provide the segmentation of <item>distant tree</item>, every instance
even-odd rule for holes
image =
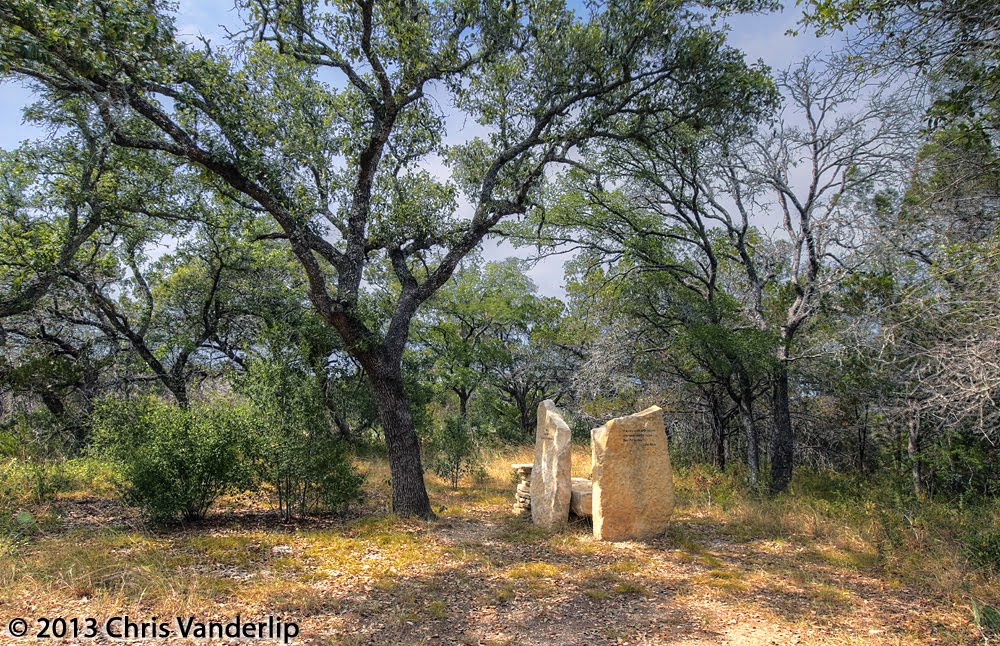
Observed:
[[[883,266],[893,279],[891,297],[885,305],[870,315],[882,331],[879,367],[892,387],[889,411],[895,423],[904,428],[914,490],[922,496],[940,488],[956,491],[996,492],[997,481],[987,464],[1000,458],[997,450],[995,397],[1000,384],[1000,338],[995,323],[999,243],[997,226],[996,177],[976,172],[961,173],[963,162],[955,158],[963,149],[948,144],[946,153],[931,142],[902,202],[887,214],[884,225],[886,245]],[[934,140],[952,136],[943,131]]]
[[[789,407],[789,366],[796,358],[792,347],[803,326],[819,311],[826,294],[866,256],[857,252],[873,225],[876,187],[897,180],[911,153],[912,119],[904,98],[890,93],[863,94],[856,74],[842,64],[808,60],[778,75],[777,85],[785,101],[783,111],[757,129],[735,122],[706,134],[689,129],[652,129],[641,139],[606,148],[606,162],[593,172],[579,172],[562,209],[541,214],[552,244],[580,244],[607,261],[629,260],[621,266],[629,273],[662,272],[691,294],[717,330],[757,329],[759,339],[749,345],[759,352],[769,343],[772,420],[771,487],[775,493],[787,489],[792,474],[794,434]],[[756,473],[751,371],[737,353],[732,355],[749,443],[751,478]],[[741,304],[741,320],[723,316],[728,298]],[[683,322],[691,308],[675,300],[673,320]],[[768,220],[779,223],[772,234]]]
[[[936,487],[956,491],[996,492],[997,483],[989,464],[998,458],[991,420],[994,415],[998,356],[993,326],[998,223],[1000,219],[1000,139],[1000,10],[994,2],[979,0],[965,2],[893,0],[875,3],[852,0],[807,3],[803,24],[822,33],[850,27],[847,48],[855,65],[866,71],[893,74],[896,82],[908,86],[916,104],[926,106],[923,145],[897,200],[885,199],[879,218],[883,272],[892,277],[890,294],[869,317],[883,331],[879,370],[891,386],[885,414],[904,432],[914,490],[924,496]]]
[[[894,185],[913,157],[914,118],[905,96],[878,92],[864,97],[856,75],[835,60],[826,65],[809,60],[779,76],[779,86],[787,96],[790,114],[785,119],[802,118],[804,125],[779,125],[770,136],[757,139],[725,160],[728,195],[734,199],[738,214],[727,222],[737,222],[737,236],[746,236],[749,213],[758,212],[769,196],[780,209],[783,239],[772,240],[771,272],[744,247],[740,254],[752,306],[747,310],[751,320],[763,330],[771,328],[778,335],[777,362],[772,378],[773,389],[774,439],[771,454],[771,489],[776,492],[786,490],[791,480],[794,451],[794,431],[789,411],[788,364],[794,359],[793,344],[797,332],[816,314],[830,289],[866,259],[862,250],[876,210],[875,192],[880,187]],[[778,289],[778,301],[771,306],[785,311],[772,319],[766,308],[766,290],[771,283]],[[806,167],[808,175],[804,183],[796,181],[797,169]]]
[[[122,222],[120,198],[129,202],[138,189],[138,175],[131,160],[142,156],[113,150],[106,136],[79,102],[67,101],[57,110],[44,116],[47,124],[64,128],[64,134],[46,141],[25,143],[13,151],[0,151],[0,306],[0,319],[30,311],[67,270],[84,260],[85,245],[100,232]],[[38,111],[30,111],[27,117],[36,122],[44,121]]]
[[[568,382],[578,358],[573,348],[562,341],[563,305],[557,298],[542,298],[533,296],[523,301],[510,320],[497,333],[499,343],[491,364],[491,381],[500,393],[500,398],[515,409],[521,437],[529,438],[534,436],[537,406],[545,399],[552,399],[558,402],[569,391]]]
[[[479,266],[473,261],[462,266],[450,284],[441,290],[430,304],[416,333],[418,345],[432,358],[434,375],[459,398],[459,415],[469,427],[469,398],[481,387],[492,388],[501,401],[513,408],[521,437],[533,430],[535,408],[544,398],[560,396],[560,391],[566,391],[573,358],[560,343],[562,304],[558,299],[538,296],[536,286],[526,274],[527,264],[514,258]],[[459,425],[450,431],[456,433]]]
[[[199,367],[196,361],[200,353],[214,351],[240,362],[236,347],[232,346],[226,328],[229,321],[232,283],[243,280],[248,269],[244,259],[239,259],[240,243],[230,238],[228,246],[217,234],[205,232],[190,242],[182,242],[176,251],[161,257],[144,269],[140,249],[132,239],[106,251],[109,255],[101,270],[93,272],[71,271],[66,273],[82,292],[82,298],[68,307],[61,307],[60,316],[74,325],[90,327],[129,349],[147,369],[173,396],[182,408],[189,404],[189,385]]]
[[[488,378],[501,351],[499,336],[519,319],[533,303],[535,287],[524,274],[522,265],[515,259],[481,265],[478,258],[470,257],[460,266],[452,280],[428,304],[425,315],[419,320],[416,335],[417,342],[430,356],[435,377],[458,398],[460,416],[467,419],[469,401],[473,394]]]
[[[918,84],[913,93],[920,101],[922,92],[930,96],[928,127],[935,129],[959,125],[988,133],[996,143],[1000,116],[1000,10],[992,0],[880,0],[808,0],[802,23],[822,34],[851,27],[847,40],[847,50],[855,64],[875,72],[888,72],[906,77]]]
[[[107,351],[98,336],[66,325],[41,313],[32,316],[20,315],[8,321],[3,330],[3,341],[0,345],[4,353],[0,360],[0,393],[13,404],[12,409],[2,411],[3,422],[11,421],[10,415],[33,411],[39,401],[48,413],[49,424],[37,422],[32,430],[38,443],[54,448],[74,451],[83,447],[89,438],[88,416],[91,411],[93,399],[112,383],[116,355]]]
[[[570,286],[574,316],[588,318],[593,328],[587,336],[585,358],[573,379],[577,397],[594,408],[593,415],[619,415],[656,402],[671,412],[688,417],[703,412],[711,435],[709,451],[717,467],[725,468],[727,442],[734,434],[730,427],[736,422],[742,431],[751,484],[756,484],[759,474],[759,436],[754,410],[768,367],[769,339],[744,324],[739,303],[726,294],[720,277],[686,284],[678,277],[688,270],[695,276],[699,266],[674,255],[678,248],[667,236],[644,242],[641,254],[627,254],[626,258],[603,270],[602,250],[590,250],[574,263],[581,273]],[[714,240],[713,253],[725,248],[725,240]],[[704,291],[695,286],[710,286]]]

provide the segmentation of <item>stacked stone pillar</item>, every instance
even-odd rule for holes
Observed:
[[[519,516],[527,518],[531,518],[531,497],[530,486],[531,476],[533,468],[533,464],[511,464],[519,479],[516,489],[515,496],[515,503],[512,511]]]

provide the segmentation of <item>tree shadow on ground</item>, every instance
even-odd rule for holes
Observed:
[[[200,524],[150,532],[133,527],[134,513],[110,501],[82,500],[68,516],[77,520],[27,546],[20,563],[2,578],[16,603],[43,613],[73,606],[82,612],[129,611],[148,615],[169,612],[254,617],[276,614],[301,625],[301,644],[580,644],[843,643],[909,643],[936,638],[949,644],[976,641],[946,600],[931,599],[894,581],[857,552],[773,534],[753,536],[717,518],[680,511],[664,538],[641,542],[605,543],[594,540],[589,522],[580,520],[557,532],[546,532],[505,510],[492,492],[480,499],[465,492],[462,501],[433,522],[402,520],[361,510],[356,517],[317,516],[282,526],[273,511],[229,508]]]

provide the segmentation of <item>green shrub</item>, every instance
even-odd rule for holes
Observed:
[[[307,373],[297,370],[285,363],[259,361],[251,364],[239,384],[239,388],[251,401],[257,425],[258,473],[262,480],[272,485],[277,495],[279,510],[287,521],[296,513],[306,513],[325,509],[339,511],[358,499],[363,478],[351,465],[347,446],[332,433],[332,425],[317,381]]]
[[[1000,530],[986,527],[975,527],[965,538],[963,544],[966,554],[972,562],[979,566],[1000,573]]]
[[[140,507],[153,522],[161,523],[181,519],[188,521],[202,518],[214,500],[224,493],[245,488],[252,482],[252,469],[248,459],[252,430],[250,412],[246,407],[221,403],[193,405],[187,410],[149,397],[127,402],[110,399],[101,402],[95,410],[93,421],[95,449],[120,465],[126,501]]]
[[[346,448],[342,443],[329,438],[312,438],[308,435],[268,433],[271,448],[261,465],[260,472],[264,480],[273,486],[277,495],[279,509],[287,522],[295,515],[325,510],[342,511],[359,498],[363,476],[356,472],[349,461]]]
[[[10,552],[30,535],[39,530],[34,514],[26,509],[51,501],[56,495],[69,487],[62,463],[48,463],[31,460],[11,458],[0,462],[0,555]]]
[[[57,459],[78,453],[85,430],[76,415],[65,418],[56,418],[44,408],[28,412],[15,412],[0,428],[0,456],[28,459]]]
[[[972,611],[974,624],[979,631],[984,644],[990,644],[992,639],[1000,634],[1000,611],[974,599],[970,603]]]
[[[475,428],[471,426],[465,418],[458,416],[449,416],[439,428],[435,429],[429,444],[432,468],[437,475],[450,481],[453,488],[457,488],[459,480],[465,475],[473,475],[482,470],[480,449]]]
[[[717,505],[724,509],[728,509],[745,498],[750,497],[753,492],[748,491],[746,471],[743,465],[732,465],[723,472],[711,465],[703,464],[673,465],[675,494],[679,503],[697,505]]]
[[[12,457],[16,455],[20,444],[16,436],[7,428],[0,428],[0,457]]]
[[[113,493],[120,484],[120,476],[114,471],[114,466],[106,461],[93,456],[83,456],[69,459],[62,464],[62,470],[66,485],[65,491],[78,492],[88,495],[102,496]]]
[[[0,556],[13,553],[29,536],[38,532],[39,527],[33,514],[26,511],[22,511],[12,514],[5,514],[0,521]]]
[[[0,464],[0,497],[10,506],[39,505],[53,500],[57,494],[70,489],[70,482],[63,462],[45,462],[32,459],[23,459],[11,458]]]

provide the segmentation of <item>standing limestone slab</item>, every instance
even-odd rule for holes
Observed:
[[[555,528],[568,522],[571,494],[571,432],[552,400],[545,400],[538,406],[537,413],[536,439],[535,454],[530,485],[532,519],[534,523],[546,528]]]
[[[661,408],[654,406],[634,415],[613,419],[601,427],[592,430],[593,527],[595,539],[611,541],[651,538],[661,535],[666,531],[674,504],[672,476],[668,447]]]

